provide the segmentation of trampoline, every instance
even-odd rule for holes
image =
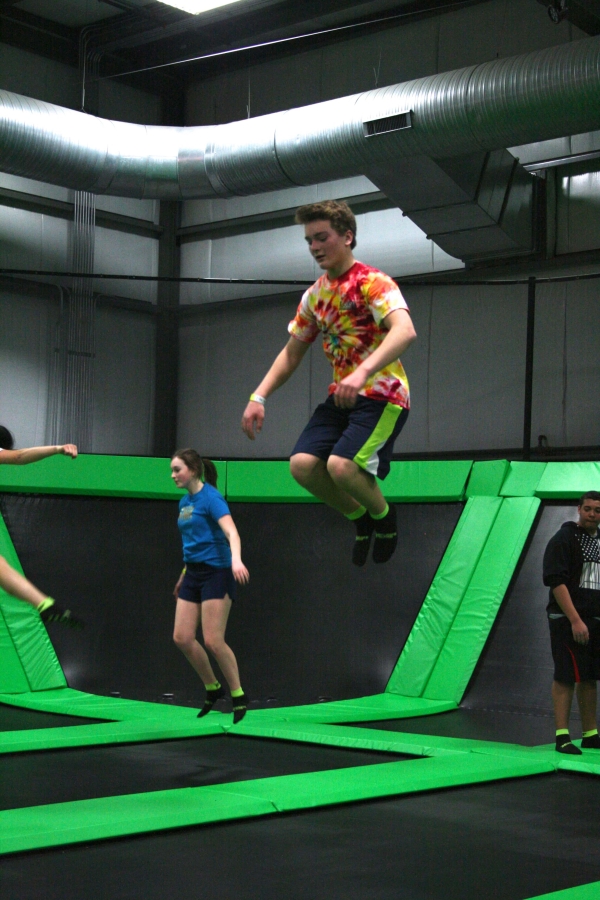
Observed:
[[[259,701],[235,729],[225,711],[198,720],[196,688],[179,679],[177,651],[170,646],[170,618],[155,598],[171,589],[170,559],[177,575],[178,555],[164,537],[173,518],[168,487],[162,496],[150,486],[116,497],[58,496],[52,472],[45,474],[44,496],[33,496],[33,485],[13,484],[2,496],[2,512],[22,564],[31,577],[56,579],[56,588],[78,584],[72,606],[103,636],[101,641],[86,631],[78,653],[76,635],[52,632],[58,656],[45,657],[44,687],[7,691],[5,677],[0,702],[21,712],[77,718],[62,727],[28,727],[0,733],[5,807],[0,816],[4,898],[57,897],[68,883],[71,896],[154,898],[176,890],[179,897],[358,898],[526,900],[545,896],[585,900],[599,895],[600,860],[595,812],[599,796],[600,752],[563,760],[553,750],[544,610],[546,593],[539,581],[540,555],[550,534],[573,513],[573,502],[595,464],[571,464],[559,471],[543,464],[473,463],[394,463],[404,551],[391,567],[367,566],[363,572],[327,571],[327,555],[341,553],[348,535],[322,506],[302,502],[275,464],[226,464],[227,493],[242,535],[253,583],[233,612],[231,638]],[[157,542],[146,555],[154,591],[146,590],[135,661],[143,671],[147,649],[172,657],[148,684],[125,666],[106,674],[106,661],[120,661],[122,634],[114,621],[135,578],[130,536],[142,514]],[[34,673],[21,632],[11,620],[10,600],[2,598],[2,613],[26,678],[41,680],[39,653]],[[108,546],[122,557],[107,573],[103,597],[92,590],[103,574],[92,549]],[[59,544],[72,566],[48,565],[66,507],[74,517],[72,534],[61,532]],[[75,540],[86,519],[96,521],[98,537],[81,549]],[[35,554],[26,537],[34,528],[43,535]],[[167,691],[175,694],[175,703],[157,703]],[[514,676],[501,677],[508,658]],[[48,787],[46,773],[61,773]],[[100,771],[99,785],[87,774]],[[274,551],[280,565],[267,564]]]

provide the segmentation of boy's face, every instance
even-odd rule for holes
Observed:
[[[583,504],[578,507],[579,520],[578,523],[582,528],[590,533],[595,534],[598,528],[600,521],[600,501],[594,500],[590,498],[585,498]]]
[[[342,274],[352,260],[352,253],[351,246],[353,239],[352,231],[348,231],[343,235],[338,234],[332,227],[328,220],[316,220],[305,225],[305,238],[311,254],[321,268],[333,274]]]

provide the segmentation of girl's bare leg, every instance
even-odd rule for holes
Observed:
[[[206,648],[215,658],[231,691],[240,690],[240,681],[238,667],[234,653],[226,643],[224,637],[232,601],[227,594],[224,599],[215,599],[204,601],[201,605],[201,616],[203,637]]]
[[[191,602],[178,598],[177,601],[173,639],[175,643],[188,660],[205,685],[215,683],[217,679],[204,649],[196,639],[196,633],[199,625],[201,613],[200,607],[204,605]]]

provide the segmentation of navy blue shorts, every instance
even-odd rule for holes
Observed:
[[[223,599],[227,594],[231,600],[235,600],[235,581],[231,567],[225,568],[217,568],[204,563],[186,563],[186,572],[179,590],[179,598],[191,602],[200,603],[205,600],[216,599]]]
[[[565,615],[559,618],[549,618],[550,633],[552,653],[555,667],[554,674],[554,680],[566,684],[572,684],[587,681],[600,680],[600,622],[594,618],[583,618],[589,630],[589,644],[580,644],[574,641],[571,624]]]
[[[394,443],[407,419],[409,410],[388,402],[358,395],[354,408],[344,409],[336,406],[332,394],[325,402],[319,405],[296,443],[292,454],[306,453],[326,461],[331,454],[354,461],[359,467],[383,480],[389,472]]]

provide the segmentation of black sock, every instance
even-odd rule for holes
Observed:
[[[208,714],[211,710],[216,702],[224,696],[224,691],[221,685],[218,683],[218,687],[210,688],[206,688],[206,696],[204,704],[197,717],[200,718]]]
[[[362,516],[354,520],[356,528],[356,536],[352,556],[352,563],[358,566],[363,566],[367,559],[371,543],[372,535],[375,529],[375,522],[366,509]]]
[[[383,563],[388,561],[396,549],[398,537],[397,533],[396,514],[395,505],[391,504],[385,516],[379,519],[374,519],[375,531],[375,537],[373,549],[373,560],[377,563]]]
[[[561,734],[556,736],[556,743],[555,747],[556,751],[562,753],[570,755],[581,755],[581,751],[571,740],[569,734]]]
[[[244,692],[238,696],[232,696],[233,712],[233,723],[236,724],[243,719],[247,711],[248,699]]]

